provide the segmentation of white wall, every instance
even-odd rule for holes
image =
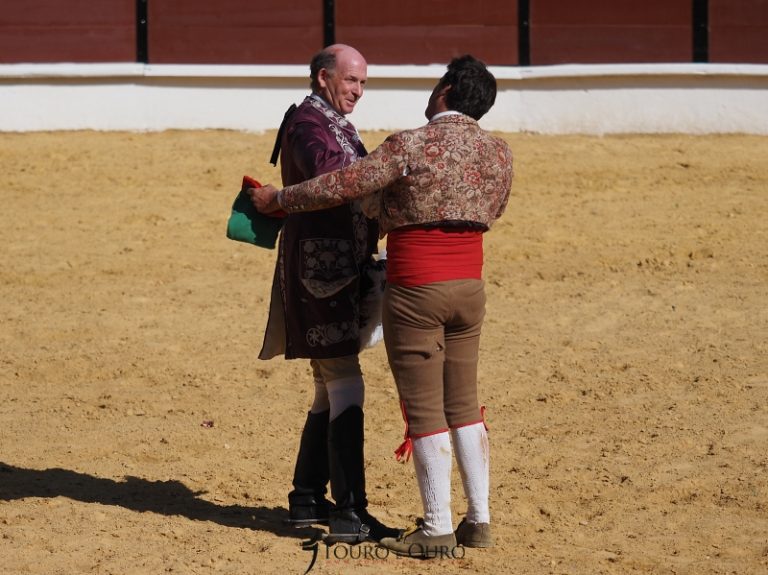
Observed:
[[[213,66],[114,64],[0,64],[0,131],[79,130],[83,129],[151,131],[169,129],[226,129],[256,131],[277,128],[289,103],[300,101],[308,92],[308,67],[302,66]],[[487,129],[513,132],[562,133],[739,133],[768,134],[768,65],[671,64],[667,65],[573,65],[538,67],[490,67],[500,86],[496,105],[480,123]],[[380,129],[389,131],[414,127],[424,123],[423,111],[432,88],[445,71],[444,65],[416,66],[371,66],[365,96],[349,119],[361,130]]]

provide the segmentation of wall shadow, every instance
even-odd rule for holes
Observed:
[[[286,523],[288,512],[284,507],[252,507],[237,505],[218,505],[198,497],[206,492],[194,492],[178,480],[155,481],[129,476],[122,481],[99,477],[60,468],[37,470],[17,467],[0,462],[0,501],[8,501],[33,497],[44,498],[65,497],[82,502],[119,506],[133,511],[182,516],[192,520],[209,521],[229,527],[267,531],[279,536],[305,539],[315,537],[320,530],[313,528],[296,528]]]

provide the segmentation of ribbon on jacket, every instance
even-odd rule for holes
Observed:
[[[281,147],[282,138],[285,128],[286,123],[289,118],[298,107],[293,103],[286,112],[278,130],[270,161],[273,166],[276,166]]]

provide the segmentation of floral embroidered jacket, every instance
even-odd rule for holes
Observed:
[[[365,217],[357,201],[318,212],[288,215],[281,231],[268,321],[260,359],[268,359],[283,353],[286,358],[331,358],[357,354],[361,346],[359,328],[363,322],[360,300],[367,280],[362,280],[365,268],[376,248],[378,233],[376,222]],[[311,96],[306,98],[285,121],[281,146],[280,166],[284,185],[293,184],[351,164],[367,153],[354,126],[319,98]]]
[[[402,226],[443,222],[470,222],[486,229],[502,215],[508,201],[513,175],[511,150],[505,142],[483,130],[474,119],[464,115],[454,114],[441,117],[420,128],[392,134],[372,153],[350,166],[283,189],[279,195],[279,202],[287,212],[297,212],[324,208],[363,198],[367,215],[379,217],[380,235]]]

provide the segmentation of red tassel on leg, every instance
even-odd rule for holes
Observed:
[[[413,449],[412,441],[410,437],[406,437],[402,444],[394,452],[398,461],[401,461],[404,456],[405,458],[404,463],[410,460]]]
[[[409,461],[413,450],[412,440],[409,434],[409,426],[404,401],[400,400],[401,410],[405,424],[404,442],[394,451],[397,461],[401,461],[404,456],[405,458],[405,462]]]

